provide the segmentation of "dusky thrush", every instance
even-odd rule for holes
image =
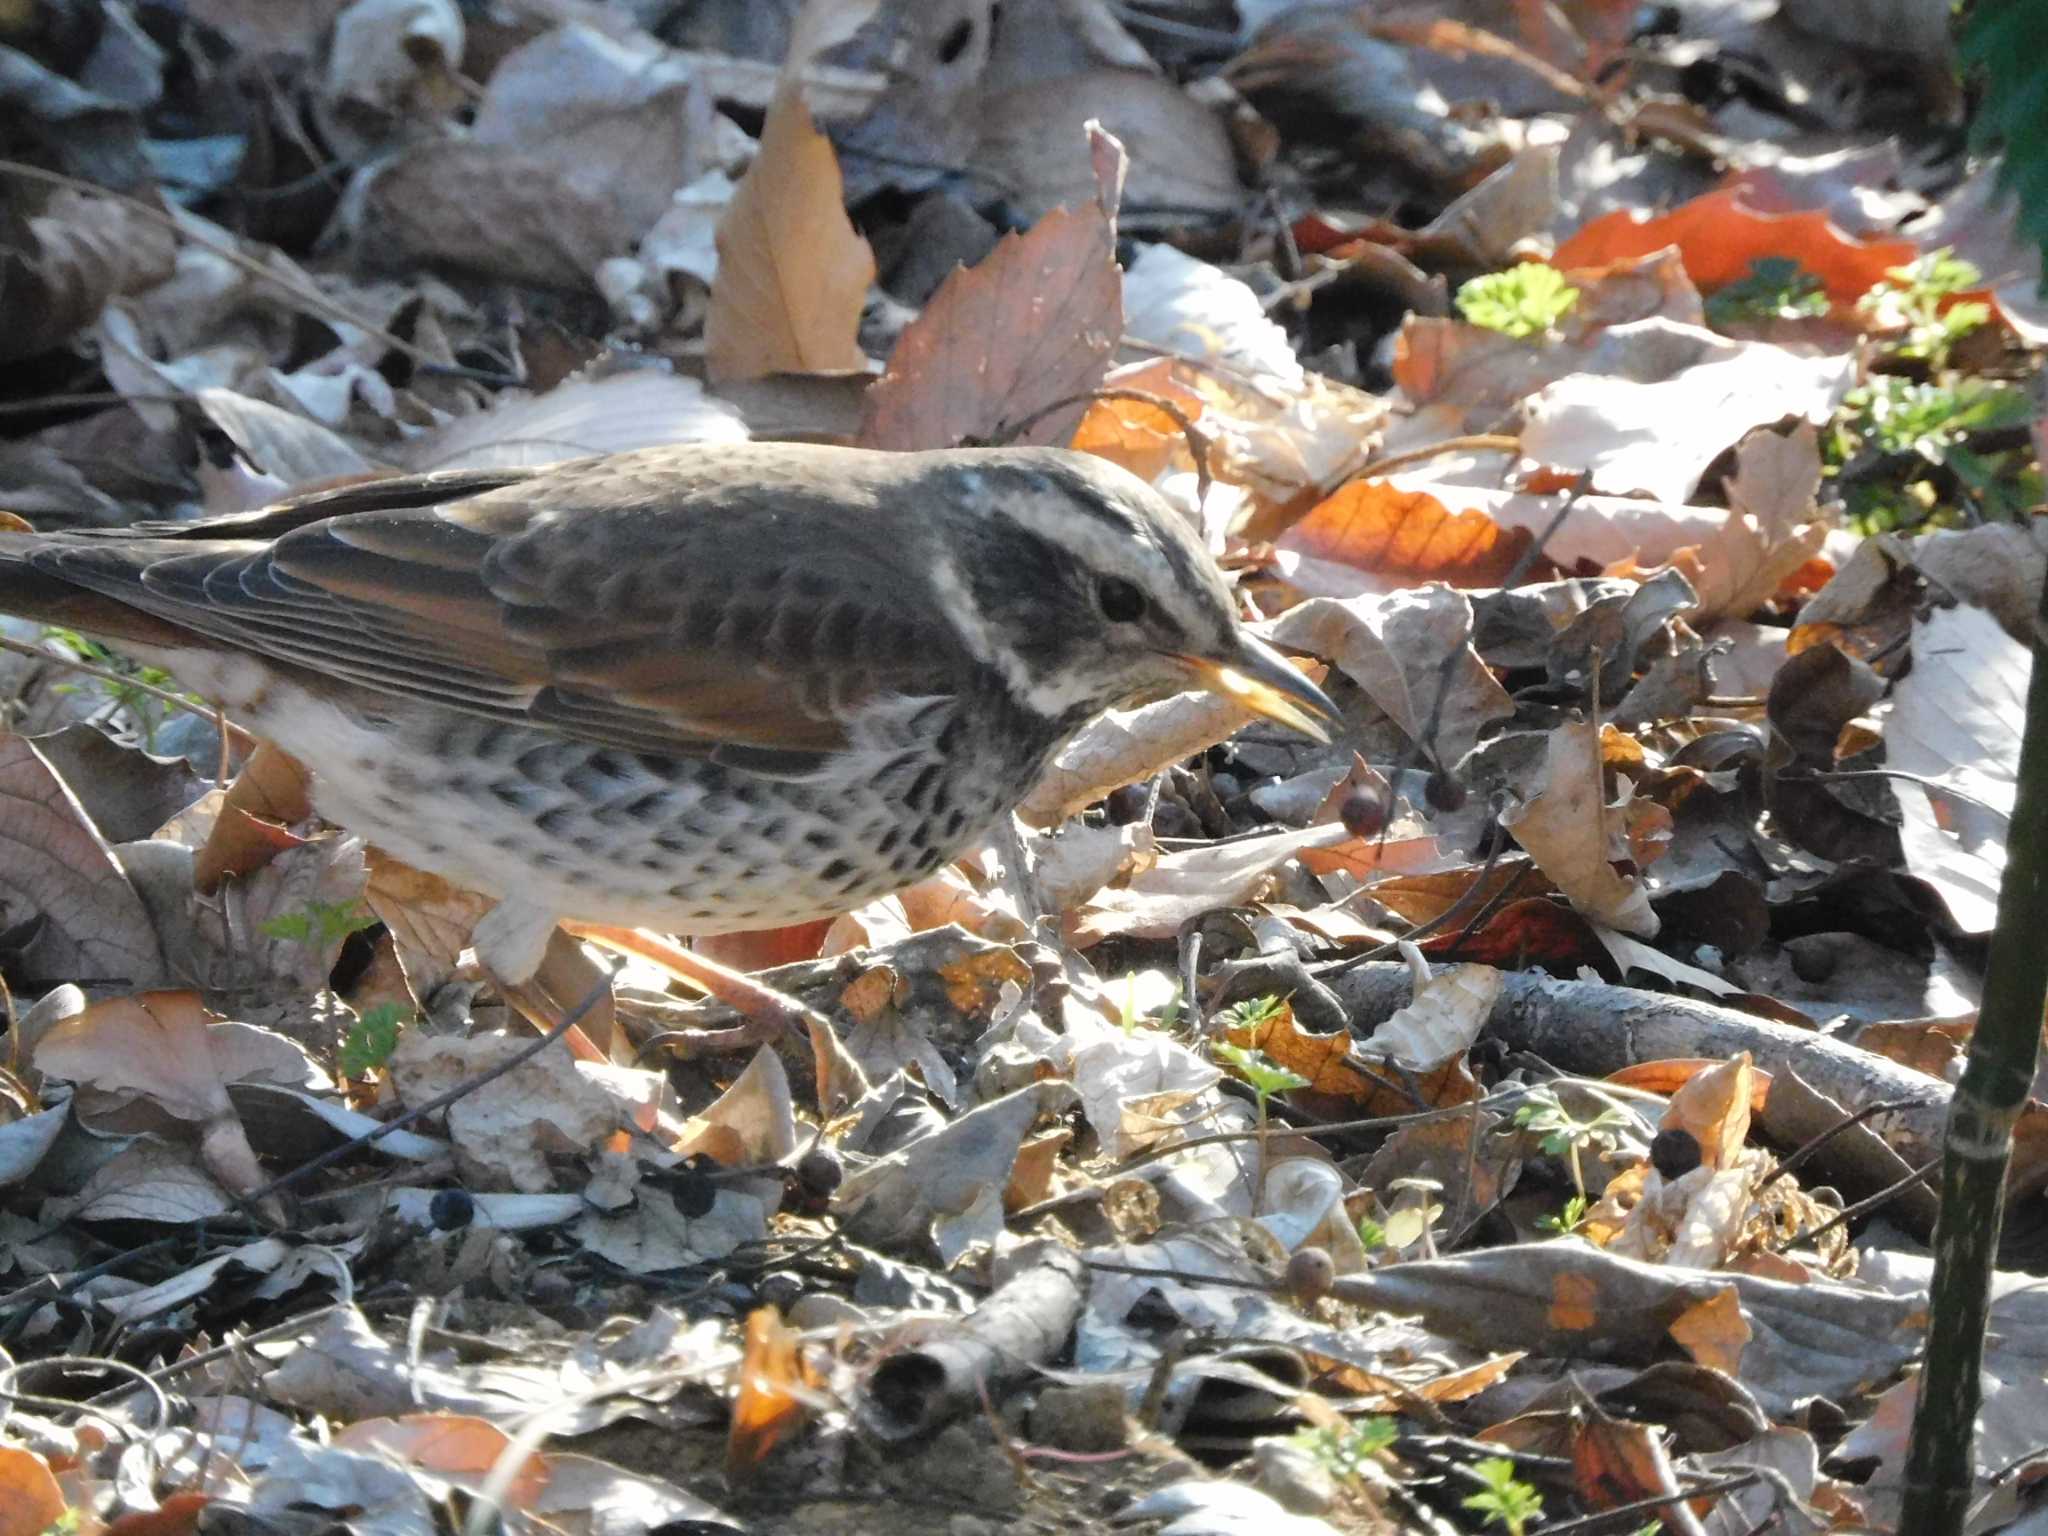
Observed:
[[[1100,711],[1144,697],[1204,687],[1314,736],[1334,706],[1287,662],[1245,631],[1212,559],[1178,514],[1145,483],[1100,459],[1058,449],[988,449],[902,454],[788,444],[668,446],[530,469],[443,472],[313,493],[252,514],[99,533],[0,534],[0,610],[84,630],[155,664],[310,766],[319,813],[407,862],[498,899],[474,938],[483,964],[512,984],[533,974],[557,918],[701,934],[778,926],[839,912],[916,880],[977,843],[1021,799],[1061,744]]]

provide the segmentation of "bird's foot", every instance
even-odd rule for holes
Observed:
[[[746,975],[646,930],[564,921],[565,932],[602,947],[650,961],[673,977],[738,1011],[749,1023],[737,1029],[694,1031],[688,1042],[692,1055],[715,1050],[745,1049],[799,1032],[816,1039],[818,1029],[831,1033],[831,1023],[813,1008]]]

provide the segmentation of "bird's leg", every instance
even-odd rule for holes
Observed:
[[[554,912],[509,899],[501,902],[476,923],[471,939],[480,966],[512,1007],[544,1031],[552,1028],[590,991],[595,979],[588,959],[568,935],[560,931]],[[599,1042],[609,1043],[615,1052],[624,1041],[617,1028],[609,995],[563,1038],[578,1059],[606,1063],[614,1058]]]
[[[740,1013],[754,1026],[752,1030],[707,1032],[721,1036],[714,1042],[719,1049],[739,1049],[766,1042],[798,1030],[814,1036],[819,1028],[831,1032],[830,1022],[816,1010],[737,971],[646,930],[565,921],[562,926],[568,933],[616,952],[648,960],[671,975]]]

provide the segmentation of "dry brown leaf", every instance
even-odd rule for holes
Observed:
[[[1276,1064],[1307,1080],[1311,1092],[1332,1096],[1350,1103],[1366,1096],[1375,1086],[1373,1079],[1351,1059],[1353,1041],[1348,1032],[1337,1030],[1323,1035],[1301,1029],[1291,1007],[1283,1005],[1252,1024],[1228,1030],[1227,1037],[1232,1044],[1262,1053]]]
[[[1240,207],[1243,197],[1229,135],[1219,116],[1173,81],[1128,70],[1101,67],[980,94],[973,104],[981,123],[972,162],[984,174],[996,178],[1014,204],[1032,215],[1087,198],[1094,175],[1079,138],[1082,126],[1093,119],[1129,149],[1132,166],[1131,205],[1173,209],[1182,216],[1223,215]]]
[[[1703,1165],[1718,1169],[1731,1166],[1744,1149],[1751,1124],[1752,1103],[1758,1092],[1757,1075],[1751,1055],[1744,1051],[1730,1061],[1719,1062],[1696,1074],[1672,1095],[1659,1129],[1681,1129],[1692,1135],[1700,1146]]]
[[[1598,727],[1584,721],[1565,724],[1549,733],[1543,785],[1527,802],[1500,819],[1578,911],[1595,922],[1644,938],[1654,937],[1660,924],[1638,879],[1617,874],[1612,865],[1610,820],[1603,787]]]
[[[1045,408],[1099,385],[1122,328],[1122,285],[1115,252],[1115,217],[1125,169],[1122,146],[1096,129],[1092,140],[1098,177],[1096,199],[1088,207],[1056,209],[1023,234],[1009,234],[978,266],[954,271],[895,347],[887,373],[867,392],[862,444],[892,450],[947,448],[975,442],[1055,444],[1067,442],[1087,405],[1079,401],[1047,413]]]
[[[162,946],[149,914],[112,848],[34,744],[24,737],[0,731],[0,842],[8,850],[0,865],[0,930],[35,921],[13,958],[23,974],[145,987],[167,978]]]
[[[1438,583],[1424,587],[1356,599],[1318,598],[1299,604],[1270,625],[1267,637],[1280,648],[1326,656],[1344,670],[1387,715],[1441,764],[1452,765],[1470,751],[1486,722],[1513,715],[1513,702],[1471,648],[1472,610],[1468,597]]]
[[[1739,1381],[1741,1355],[1753,1332],[1742,1313],[1739,1294],[1731,1286],[1684,1311],[1670,1326],[1671,1336],[1699,1363]]]
[[[286,849],[303,841],[285,829],[311,818],[310,775],[304,765],[269,742],[260,742],[228,788],[211,831],[195,858],[194,885],[201,893],[212,893],[228,875],[246,876]]]
[[[336,1430],[332,1442],[339,1447],[441,1476],[473,1489],[494,1472],[500,1459],[513,1443],[507,1432],[484,1418],[446,1413],[423,1413],[399,1417],[363,1419]],[[536,1452],[529,1454],[507,1481],[499,1496],[504,1506],[514,1510],[530,1510],[549,1482],[548,1457]]]
[[[719,265],[706,319],[707,364],[713,380],[748,379],[775,373],[809,373],[865,370],[868,361],[857,340],[858,323],[876,270],[872,251],[845,214],[843,181],[831,141],[815,127],[793,75],[786,75],[764,123],[759,153],[739,183],[717,230]]]
[[[2007,866],[2007,839],[2018,794],[2018,772],[2033,660],[2028,647],[2010,638],[1986,609],[1960,606],[1933,610],[1912,632],[1913,669],[1895,684],[1883,727],[1887,763],[1919,779],[1894,788],[1902,814],[1901,836],[1907,869],[1932,885],[1959,926],[1972,933],[1989,932],[1998,920],[1999,894]]]
[[[1850,354],[1809,357],[1767,343],[1730,341],[1700,330],[1696,360],[1663,376],[1648,380],[1612,371],[1583,371],[1555,381],[1527,400],[1520,448],[1527,459],[1557,469],[1590,474],[1593,491],[1680,504],[1693,496],[1709,466],[1746,434],[1789,417],[1812,423],[1828,420],[1857,379],[1857,364]],[[1803,564],[1808,549],[1781,576]]]
[[[1527,859],[1510,857],[1496,861],[1490,870],[1478,865],[1440,872],[1400,875],[1375,885],[1371,897],[1412,924],[1434,923],[1457,902],[1464,900],[1470,913],[1477,916],[1508,887],[1533,895],[1545,894],[1547,885]]]
[[[1704,610],[1742,616],[1767,602],[1822,548],[1830,522],[1816,507],[1823,472],[1814,428],[1801,422],[1790,434],[1754,431],[1736,447],[1736,472],[1724,482],[1730,510],[1727,538],[1716,552],[1702,552],[1700,576],[1693,581]]]
[[[1388,1018],[1356,1046],[1361,1054],[1411,1072],[1431,1073],[1464,1054],[1477,1039],[1505,982],[1505,973],[1488,965],[1462,964],[1443,971],[1418,988],[1413,1001]]]
[[[213,1018],[192,992],[160,991],[107,999],[53,1025],[37,1040],[32,1059],[37,1071],[98,1091],[109,1110],[131,1098],[144,1101],[149,1109],[196,1127],[198,1148],[205,1167],[226,1188],[245,1195],[264,1183],[262,1170],[226,1087],[231,1083],[254,1080],[297,1086],[307,1077],[308,1063],[300,1047],[270,1032]]]
[[[1150,482],[1184,459],[1190,449],[1178,420],[1157,407],[1130,399],[1103,399],[1089,405],[1068,446],[1108,459]],[[1203,410],[1202,397],[1175,382],[1173,360],[1161,358],[1118,373],[1104,385],[1158,395],[1174,402],[1191,422],[1199,420]]]
[[[143,291],[173,276],[177,242],[171,231],[128,204],[86,192],[61,189],[52,194],[46,206],[0,244],[0,291],[7,295],[8,324],[0,333],[0,362],[10,362],[50,351],[76,332],[90,326],[112,298]]]

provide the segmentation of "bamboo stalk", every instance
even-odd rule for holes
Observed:
[[[2014,808],[1983,999],[1964,1074],[1952,1098],[1946,1133],[1926,1354],[1908,1457],[1900,1530],[1928,1536],[1962,1533],[1972,1490],[1972,1440],[1981,1397],[1981,1368],[1992,1278],[2016,1122],[2031,1092],[2044,1025],[2044,995],[2048,989],[2048,826],[2048,584],[2035,620],[2032,668]]]

